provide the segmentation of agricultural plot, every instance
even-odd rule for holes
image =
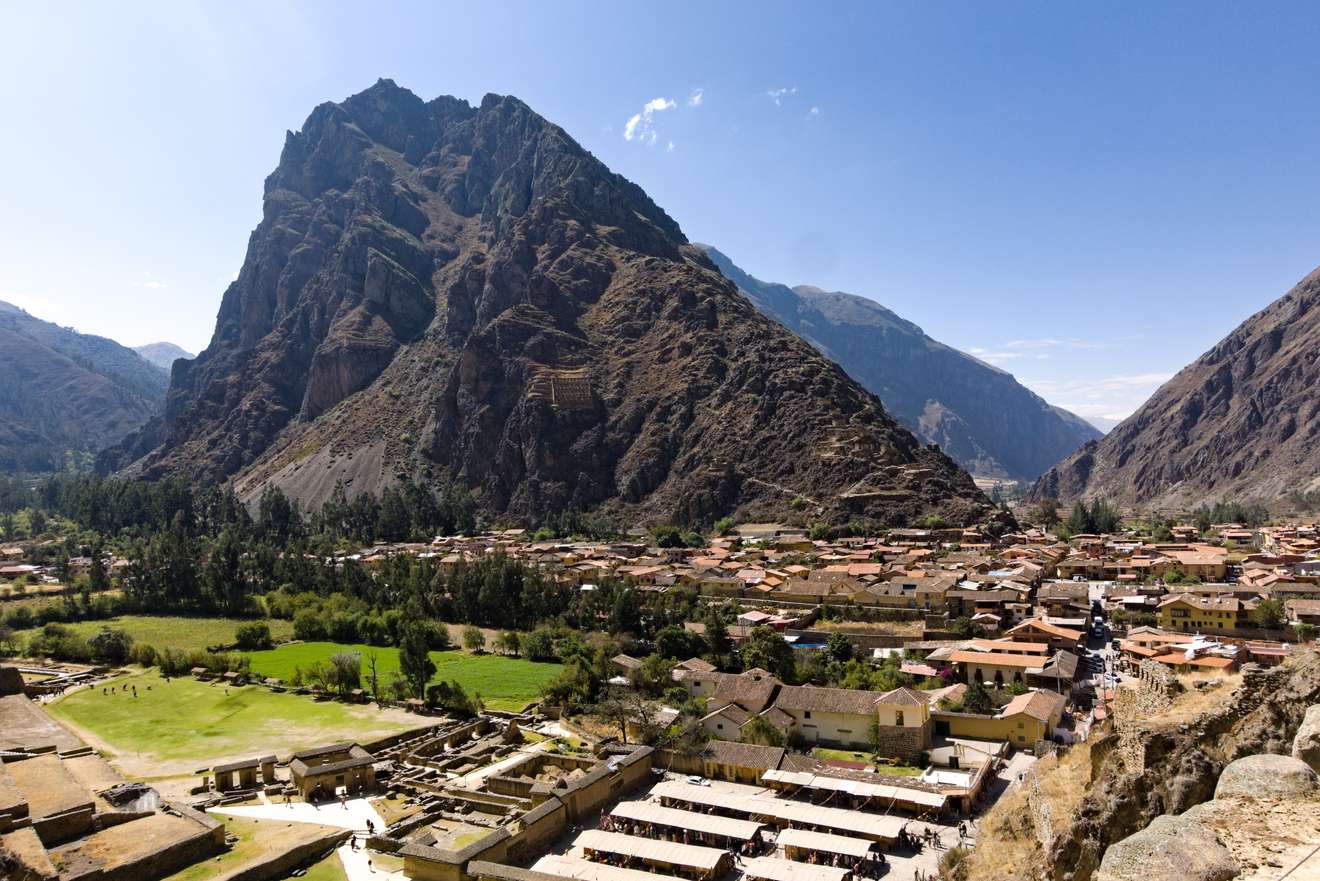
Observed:
[[[234,644],[237,629],[251,620],[238,618],[126,615],[102,620],[77,622],[65,625],[82,638],[94,637],[102,628],[108,627],[125,630],[136,642],[150,645],[158,650],[177,649],[185,651],[204,650],[211,646]],[[271,629],[272,639],[278,640],[292,639],[292,625],[289,621],[277,619],[261,619]],[[18,638],[27,638],[40,631],[34,629],[17,632]]]
[[[518,711],[539,696],[541,687],[557,677],[563,665],[555,663],[537,662],[495,654],[474,654],[453,650],[430,653],[438,671],[434,681],[455,681],[470,693],[478,693],[489,709]],[[308,642],[282,646],[275,649],[248,653],[253,671],[290,682],[298,669],[305,670],[314,663],[326,663],[333,654],[343,651],[360,653],[363,680],[368,679],[370,655],[375,654],[378,677],[382,690],[398,669],[398,649],[391,647],[377,647],[320,642]]]

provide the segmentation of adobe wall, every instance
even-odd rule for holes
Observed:
[[[877,754],[886,757],[897,757],[907,760],[916,758],[929,747],[929,722],[927,725],[919,727],[899,726],[879,726],[878,737]]]
[[[553,843],[563,835],[568,826],[568,817],[566,808],[558,798],[552,798],[526,813],[522,819],[522,829],[508,841],[508,855],[511,860],[518,862],[530,859],[547,851]]]

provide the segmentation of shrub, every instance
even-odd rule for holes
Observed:
[[[460,716],[469,717],[477,714],[482,708],[479,695],[469,695],[459,683],[452,681],[443,681],[427,687],[426,700],[428,705]]]
[[[236,632],[236,642],[239,649],[246,650],[255,650],[271,648],[273,641],[269,625],[264,622],[253,622],[241,625]]]
[[[325,626],[320,615],[308,608],[295,613],[293,621],[294,637],[299,640],[308,641],[320,641],[325,639],[327,634]]]
[[[98,634],[88,641],[89,648],[96,659],[114,664],[122,664],[128,660],[129,652],[133,642],[132,638],[125,630],[103,627]]]
[[[485,648],[486,640],[485,635],[481,629],[474,625],[469,625],[464,628],[462,637],[464,648],[473,652],[480,652]]]
[[[153,646],[147,644],[134,642],[129,648],[128,657],[129,662],[135,664],[145,667],[155,666],[157,662],[157,653]]]
[[[171,648],[157,654],[157,663],[163,677],[179,677],[187,674],[190,668],[188,656],[181,650]]]

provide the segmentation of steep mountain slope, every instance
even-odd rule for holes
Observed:
[[[48,471],[78,463],[142,425],[162,407],[167,382],[165,372],[143,360],[131,350],[102,337],[81,334],[35,318],[16,306],[0,301],[0,417],[0,473],[27,473]]]
[[[941,449],[977,476],[1033,481],[1046,469],[1087,442],[1099,438],[1102,433],[1078,416],[1049,404],[1016,381],[1011,375],[929,337],[917,326],[868,298],[806,286],[790,287],[753,278],[715,248],[702,245],[713,262],[759,308],[826,354],[875,395],[922,440],[940,445]]]
[[[147,361],[167,371],[170,370],[175,360],[182,359],[190,360],[195,356],[177,345],[166,341],[161,341],[134,347],[134,351]]]
[[[960,523],[982,515],[985,499],[950,459],[921,445],[841,370],[749,305],[641,189],[610,171],[568,136],[515,98],[490,95],[476,108],[449,96],[426,102],[385,80],[339,104],[322,104],[286,142],[278,169],[266,180],[264,218],[252,235],[244,266],[223,297],[212,342],[194,361],[176,364],[164,415],[101,462],[147,474],[186,472],[206,479],[237,475],[239,491],[252,495],[270,481],[310,504],[322,501],[342,479],[352,492],[374,491],[403,474],[437,483],[453,480],[473,490],[487,510],[530,520],[567,506],[620,508],[635,516],[688,521],[739,511],[745,516],[783,516],[799,496],[836,515],[863,514],[894,522],[933,512]]]
[[[1120,503],[1175,507],[1220,499],[1271,501],[1297,491],[1320,491],[1320,273],[1319,269],[1300,282],[1293,290],[1244,322],[1217,345],[1166,383],[1136,412],[1097,443],[1086,446],[1046,473],[1032,490],[1033,496],[1066,499],[1103,495]]]

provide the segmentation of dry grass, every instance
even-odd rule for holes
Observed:
[[[1142,720],[1150,727],[1166,730],[1179,725],[1192,722],[1204,713],[1220,708],[1230,701],[1243,680],[1238,672],[1227,676],[1204,674],[1190,674],[1177,677],[1185,690],[1175,698],[1171,706],[1155,715]],[[1218,680],[1219,685],[1200,689],[1194,687],[1197,682]]]
[[[968,881],[1033,881],[1043,876],[1045,855],[1040,844],[1024,786],[1018,786],[1002,798],[980,821],[975,848],[968,862]],[[1041,794],[1050,810],[1055,831],[1064,827],[1083,802],[1091,772],[1089,744],[1079,744],[1061,756],[1042,759],[1035,767],[1040,783]]]
[[[811,629],[824,632],[862,632],[874,634],[892,634],[898,636],[920,636],[923,632],[924,625],[922,621],[819,621],[812,625]]]

